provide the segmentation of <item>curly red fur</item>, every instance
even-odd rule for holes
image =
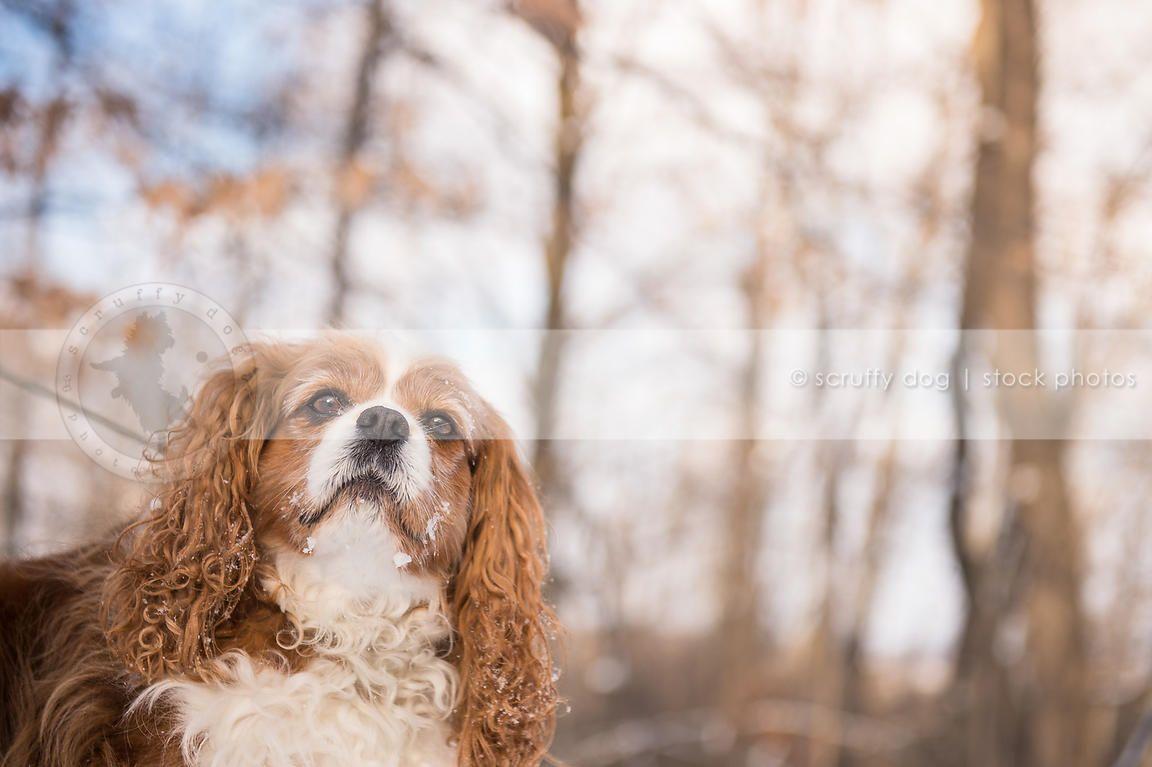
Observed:
[[[264,434],[271,425],[261,415],[258,373],[251,360],[245,369],[220,371],[208,380],[183,422],[171,432],[163,461],[157,467],[166,480],[152,514],[124,530],[112,552],[116,567],[105,582],[102,617],[107,639],[125,662],[150,682],[175,673],[195,673],[216,654],[215,631],[232,614],[250,580],[256,557],[252,515],[248,504]]]
[[[109,571],[106,542],[61,556],[0,566],[0,688],[0,766],[5,767],[69,767],[92,764],[125,767],[135,764],[174,765],[181,763],[164,748],[164,739],[157,735],[169,726],[161,709],[126,721],[124,716],[139,682],[112,653],[98,622],[100,585]]]
[[[0,674],[0,767],[155,764],[184,764],[178,753],[168,745],[171,726],[163,706],[125,718],[135,697],[147,684],[170,674],[196,674],[217,651],[217,634],[246,594],[257,557],[247,500],[268,421],[274,416],[258,390],[272,371],[271,359],[253,347],[241,370],[220,370],[205,383],[190,410],[172,432],[153,468],[161,482],[153,512],[112,539],[57,557],[0,565]]]
[[[509,428],[496,414],[488,414],[485,434],[477,450],[471,522],[460,569],[452,585],[457,631],[460,638],[460,667],[463,687],[460,756],[461,765],[536,765],[544,758],[554,730],[557,701],[549,634],[554,618],[541,593],[547,566],[544,515]]]

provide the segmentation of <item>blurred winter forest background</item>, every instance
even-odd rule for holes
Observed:
[[[899,419],[899,402],[873,397],[862,412],[830,413],[818,392],[797,395],[761,334],[719,331],[774,329],[884,329],[885,361],[898,365],[912,331],[933,328],[945,369],[958,370],[971,356],[956,327],[1019,330],[1028,362],[1032,328],[1147,329],[1152,290],[1152,9],[1133,0],[310,0],[154,3],[147,0],[0,0],[0,365],[2,544],[9,555],[56,549],[92,535],[137,509],[142,489],[95,466],[62,432],[51,390],[58,349],[25,341],[19,330],[65,332],[98,297],[138,281],[167,280],[204,291],[252,330],[312,330],[330,325],[436,334],[464,357],[481,345],[480,387],[512,417],[538,473],[553,531],[553,598],[568,629],[556,754],[574,765],[969,765],[976,767],[1137,764],[1152,692],[1152,442],[968,438],[979,417],[964,395],[943,398],[946,434],[860,439],[704,439],[642,428],[671,412],[721,424]],[[598,440],[573,427],[592,419],[642,424],[634,433]],[[580,332],[520,335],[543,327]]]

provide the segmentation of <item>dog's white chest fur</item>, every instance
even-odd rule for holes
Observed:
[[[232,678],[223,684],[180,683],[169,689],[168,703],[174,703],[182,724],[181,737],[189,763],[209,767],[346,767],[354,764],[369,767],[448,767],[455,764],[455,755],[448,742],[450,733],[443,716],[451,709],[444,693],[453,685],[451,668],[435,659],[420,659],[410,668],[376,669],[370,675],[341,660],[320,658],[301,671],[290,674],[254,666],[247,658],[235,658],[231,664]]]
[[[162,698],[178,715],[182,749],[188,763],[204,767],[449,767],[457,763],[448,719],[456,702],[458,674],[453,666],[436,655],[435,645],[449,630],[428,587],[396,571],[389,559],[387,541],[378,540],[378,530],[336,530],[316,543],[315,557],[287,556],[277,560],[278,581],[270,586],[284,611],[300,622],[310,656],[303,667],[293,672],[271,668],[235,651],[217,660],[218,682],[171,680],[152,685],[140,699],[145,706]],[[386,582],[349,582],[344,574],[378,573]],[[373,562],[355,560],[370,551]]]

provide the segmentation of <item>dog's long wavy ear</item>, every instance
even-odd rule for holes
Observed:
[[[557,701],[549,634],[554,618],[541,593],[547,569],[546,532],[543,514],[529,475],[506,423],[491,412],[475,445],[470,524],[459,570],[452,586],[462,689],[459,713],[461,765],[536,765],[544,758],[553,735]]]
[[[217,371],[206,380],[183,418],[171,429],[154,466],[162,484],[147,516],[124,531],[113,550],[114,568],[103,586],[102,617],[110,647],[133,669],[150,682],[171,674],[193,674],[216,654],[215,631],[229,617],[250,582],[257,558],[249,503],[261,448],[275,420],[275,404],[267,394],[278,367],[267,347],[250,346],[236,367]]]

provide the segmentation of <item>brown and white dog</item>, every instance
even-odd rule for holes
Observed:
[[[546,570],[544,521],[536,496],[507,425],[449,362],[426,361],[403,367],[370,341],[336,335],[309,342],[266,342],[250,345],[238,370],[219,370],[204,383],[184,420],[171,432],[158,469],[164,480],[145,517],[107,540],[55,557],[0,566],[0,765],[195,765],[291,767],[524,765],[540,763],[551,739],[557,702],[549,640],[553,618],[540,593]]]

